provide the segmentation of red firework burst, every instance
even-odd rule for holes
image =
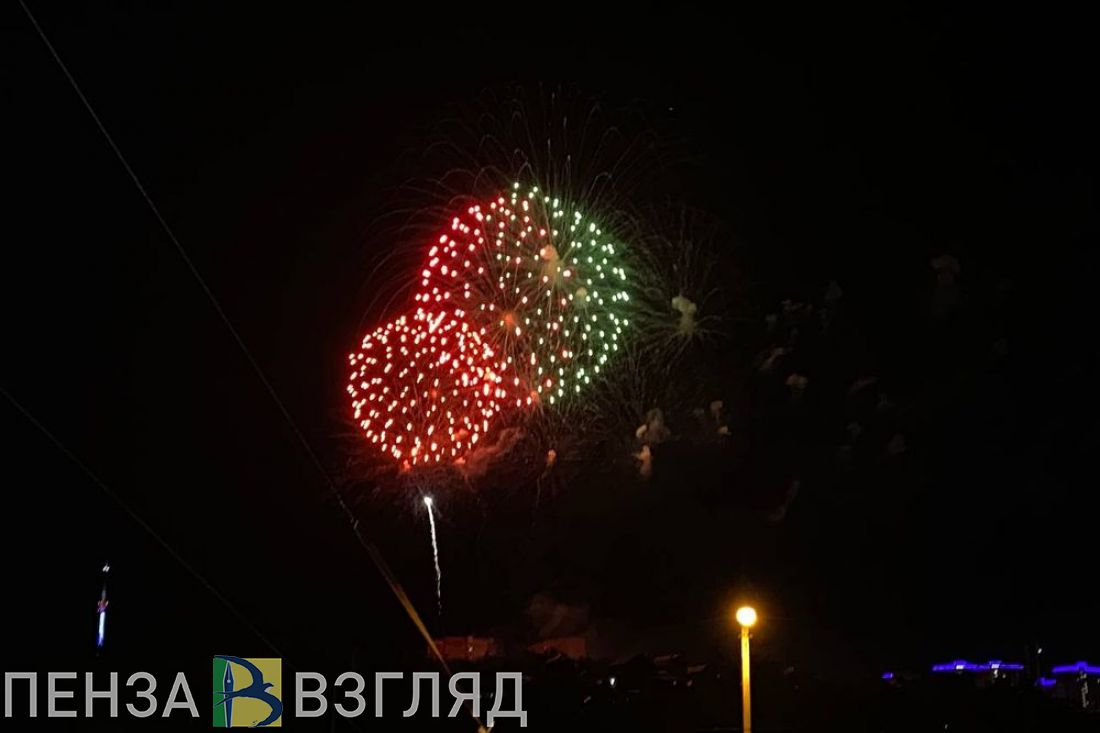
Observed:
[[[361,351],[348,356],[352,370],[348,387],[357,423],[382,452],[406,466],[463,461],[502,410],[523,411],[538,405],[554,406],[579,393],[600,374],[619,347],[629,305],[622,248],[579,211],[533,188],[521,192],[518,183],[510,193],[467,208],[431,243],[419,272],[414,314],[385,324],[364,338]]]
[[[347,390],[351,398],[355,418],[369,441],[404,467],[462,461],[488,430],[506,396],[492,349],[460,309],[439,308],[432,310],[420,308],[411,316],[404,316],[379,327],[365,337],[358,352],[349,354],[350,374]]]

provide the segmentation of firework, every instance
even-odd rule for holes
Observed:
[[[640,255],[637,268],[638,302],[635,321],[640,346],[656,364],[670,370],[690,347],[716,338],[726,314],[729,294],[737,289],[737,273],[724,266],[718,255],[721,232],[717,223],[701,212],[678,205],[670,204],[656,209],[638,220],[644,222],[632,239]]]
[[[540,90],[535,94],[511,87],[502,95],[490,91],[443,118],[433,143],[418,152],[415,173],[400,187],[399,206],[380,216],[372,226],[384,255],[373,264],[368,312],[385,319],[409,297],[415,311],[460,313],[469,335],[486,352],[473,358],[489,374],[488,416],[475,411],[470,422],[483,421],[476,437],[468,427],[463,445],[439,445],[410,459],[407,446],[434,424],[436,436],[445,426],[436,412],[419,418],[437,399],[421,395],[396,451],[391,429],[407,417],[395,418],[385,441],[364,397],[386,385],[392,390],[406,388],[389,375],[375,375],[378,365],[352,361],[351,397],[372,458],[384,444],[383,455],[404,467],[461,465],[461,477],[468,482],[504,454],[532,450],[542,455],[563,448],[563,437],[585,431],[600,384],[615,378],[622,356],[640,336],[637,316],[646,313],[634,280],[648,271],[646,257],[633,242],[642,232],[633,215],[635,201],[651,185],[668,181],[655,173],[669,162],[670,149],[659,142],[641,106],[610,111],[593,99],[567,89]],[[430,370],[451,402],[469,387],[435,363]],[[434,177],[421,177],[426,168]]]
[[[351,399],[355,419],[367,439],[383,453],[405,467],[460,461],[484,437],[505,396],[495,354],[476,328],[467,321],[464,310],[441,308],[432,310],[421,308],[375,329],[363,339],[360,350],[349,355],[351,370],[347,391]]]
[[[428,513],[430,530],[430,535],[433,552],[433,557],[436,580],[437,610],[440,616],[442,616],[442,600],[441,571],[437,533],[433,510],[433,499],[429,496],[425,496],[423,502]]]
[[[474,192],[500,189],[517,180],[536,183],[566,200],[582,202],[587,210],[605,216],[633,210],[638,199],[647,199],[659,190],[662,197],[671,178],[662,174],[679,158],[679,148],[669,145],[654,127],[655,117],[664,117],[665,110],[640,104],[612,105],[570,87],[548,87],[535,90],[512,86],[488,90],[474,99],[465,100],[440,120],[434,145],[417,151],[416,165],[445,173],[439,178],[428,181],[421,179],[415,187],[422,193],[433,189],[447,207]]]
[[[459,306],[467,310],[494,354],[499,354],[499,366],[514,407],[521,408],[544,402],[552,405],[580,392],[601,374],[618,351],[630,325],[630,292],[623,245],[605,232],[595,220],[587,218],[581,210],[533,187],[524,191],[517,182],[511,192],[484,203],[475,203],[453,218],[448,229],[428,251],[428,259],[420,273],[420,289],[415,298],[420,308]]]
[[[663,174],[680,156],[679,147],[668,144],[653,125],[667,114],[665,108],[649,108],[642,103],[611,104],[571,87],[506,85],[487,89],[442,111],[428,133],[403,160],[409,167],[394,172],[405,179],[394,189],[367,229],[373,261],[369,264],[370,297],[366,298],[366,312],[377,318],[388,317],[418,283],[413,278],[393,277],[394,272],[418,273],[423,262],[423,243],[438,238],[440,222],[450,222],[454,214],[512,187],[515,181],[536,186],[591,216],[603,231],[618,236],[629,227],[638,202],[668,196],[667,184],[675,178]]]

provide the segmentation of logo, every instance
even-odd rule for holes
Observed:
[[[281,700],[281,660],[277,658],[242,658],[231,656],[215,656],[213,660],[213,727],[280,727],[283,708]]]

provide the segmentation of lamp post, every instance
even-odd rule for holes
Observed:
[[[750,629],[757,621],[757,612],[750,606],[742,606],[735,612],[735,617],[740,627],[741,666],[742,714],[742,727],[743,733],[751,733],[751,695],[750,672]]]

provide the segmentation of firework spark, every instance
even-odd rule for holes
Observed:
[[[505,396],[493,351],[460,309],[420,309],[412,317],[404,316],[377,328],[363,339],[360,350],[348,356],[352,370],[347,388],[356,420],[368,440],[404,467],[461,461],[486,433]]]
[[[436,580],[437,608],[439,615],[442,616],[441,568],[440,564],[437,533],[433,509],[433,499],[429,496],[425,496],[423,500],[425,506],[428,513],[431,539]]]
[[[702,212],[674,204],[659,207],[638,221],[643,225],[632,241],[640,255],[636,276],[639,302],[635,319],[638,342],[656,364],[671,370],[691,347],[716,338],[728,306],[727,299],[730,293],[737,290],[737,273],[724,266],[719,257],[719,243],[724,235],[718,224]]]
[[[421,308],[462,306],[479,326],[494,353],[498,353],[506,387],[516,408],[547,402],[550,406],[578,393],[599,376],[618,350],[629,326],[630,293],[622,246],[579,210],[533,187],[524,191],[517,182],[510,193],[483,204],[472,204],[462,215],[454,217],[448,230],[429,251],[415,299]]]

